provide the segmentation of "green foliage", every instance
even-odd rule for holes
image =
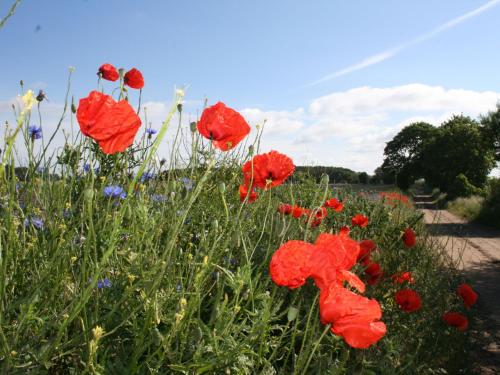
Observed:
[[[315,179],[319,183],[322,176],[325,174],[329,176],[330,183],[359,183],[360,181],[358,173],[347,168],[337,167],[315,166],[296,166],[296,172],[297,176],[306,176]],[[296,179],[295,175],[292,179]]]
[[[395,183],[401,188],[406,190],[417,178],[424,177],[424,164],[423,160],[425,151],[429,144],[432,143],[437,132],[436,128],[430,124],[423,122],[417,122],[409,125],[402,129],[386,146],[384,150],[385,159],[381,168],[382,172],[386,175],[385,179],[392,178]]]
[[[500,178],[491,178],[488,183],[488,193],[479,216],[478,220],[490,226],[500,228]]]
[[[486,181],[489,173],[495,164],[493,155],[493,151],[485,140],[483,131],[477,122],[465,116],[454,116],[439,127],[438,135],[433,143],[426,149],[425,156],[426,175],[424,176],[429,184],[439,187],[443,192],[448,190],[456,176],[461,173],[465,175],[470,183],[477,187],[482,187]]]
[[[484,129],[486,141],[490,143],[490,147],[494,150],[495,156],[496,161],[500,161],[500,104],[499,102],[495,111],[491,111],[486,115],[481,117],[481,123]]]
[[[483,187],[489,173],[495,165],[493,143],[489,141],[487,128],[468,116],[454,116],[437,128],[425,123],[417,123],[411,124],[399,132],[387,145],[384,151],[385,157],[384,162],[381,168],[386,174],[392,174],[399,188],[406,189],[418,178],[425,178],[427,184],[434,187],[439,187],[443,192],[448,192],[458,175],[463,174],[471,185],[479,188]],[[452,196],[460,192],[452,192]]]
[[[457,198],[447,204],[447,209],[451,212],[456,215],[464,218],[470,221],[477,220],[483,208],[484,198],[480,196],[471,196],[466,198],[462,197]]]
[[[448,195],[449,199],[454,199],[460,197],[469,197],[473,195],[481,194],[481,189],[478,188],[471,184],[467,178],[463,173],[459,173],[461,174],[457,175],[451,184],[448,189]]]

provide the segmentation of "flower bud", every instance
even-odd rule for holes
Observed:
[[[219,224],[217,219],[214,219],[212,222],[212,227],[216,232],[218,229]]]
[[[329,175],[327,174],[323,174],[321,178],[321,184],[323,184],[327,185],[329,182]]]
[[[223,194],[225,192],[226,188],[225,184],[224,182],[220,182],[218,185],[219,192]]]
[[[190,124],[190,128],[191,132],[196,132],[197,128],[197,123],[195,122],[191,122]]]
[[[249,154],[250,156],[254,154],[254,147],[255,146],[251,145],[249,147]]]
[[[74,102],[74,97],[72,97],[71,108],[72,113],[75,114],[77,112],[77,108]]]

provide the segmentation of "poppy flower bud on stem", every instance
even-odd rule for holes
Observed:
[[[182,103],[178,103],[177,105],[177,109],[179,113],[182,113],[183,105]]]
[[[194,132],[192,133],[196,132],[197,128],[197,123],[195,122],[191,122],[190,124],[190,128],[191,132]]]
[[[251,145],[249,147],[249,154],[251,157],[254,153],[254,147],[255,146]]]
[[[322,178],[321,179],[321,184],[328,185],[329,181],[329,175],[327,174],[323,174]]]
[[[77,108],[74,102],[74,97],[72,96],[71,106],[71,110],[74,115],[77,111]]]
[[[219,183],[218,187],[220,192],[221,193],[223,194],[225,192],[226,188],[225,184],[226,183],[223,182]]]
[[[212,222],[212,226],[215,231],[219,230],[218,229],[219,224],[217,219],[214,219]]]

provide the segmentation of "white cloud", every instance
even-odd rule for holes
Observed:
[[[387,88],[359,87],[313,99],[306,110],[301,108],[293,111],[263,111],[256,109],[243,109],[242,114],[258,113],[260,119],[268,117],[272,120],[273,127],[280,130],[263,140],[263,149],[279,149],[289,153],[297,164],[307,163],[342,166],[361,171],[371,172],[382,163],[385,144],[406,125],[418,121],[425,121],[437,126],[455,114],[463,114],[476,118],[481,114],[493,109],[500,100],[500,92],[487,91],[483,92],[459,89],[446,89],[442,87],[419,84],[411,84]]]

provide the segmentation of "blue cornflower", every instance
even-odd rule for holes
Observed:
[[[156,176],[155,175],[153,172],[144,172],[141,177],[140,181],[143,183],[152,179]]]
[[[147,128],[145,131],[145,133],[149,135],[150,136],[151,136],[157,133],[157,130],[152,128]]]
[[[31,224],[35,229],[39,230],[43,230],[44,228],[44,223],[42,219],[38,217],[34,216],[30,218],[26,218],[24,222],[25,227],[28,229]]]
[[[42,128],[35,125],[32,125],[28,127],[28,133],[31,139],[33,140],[42,138]]]
[[[86,173],[88,173],[90,170],[91,165],[89,163],[85,163],[83,167],[83,171]],[[99,173],[100,168],[101,167],[97,166],[95,167],[94,168],[94,173],[97,174]]]
[[[182,177],[184,178],[181,178],[181,182],[183,183],[186,190],[190,191],[192,190],[194,185],[193,181],[186,177]]]
[[[111,287],[111,283],[107,276],[103,280],[99,280],[97,283],[97,287],[98,289],[109,288]]]
[[[117,185],[111,185],[105,187],[103,192],[106,197],[111,198],[118,198],[122,199],[126,198],[126,194],[122,187],[121,187]]]

